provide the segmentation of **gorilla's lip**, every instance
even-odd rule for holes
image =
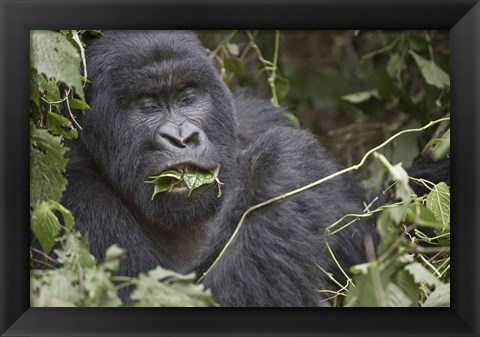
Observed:
[[[188,161],[183,161],[175,163],[169,163],[159,169],[161,170],[156,170],[154,174],[160,174],[168,170],[175,170],[179,172],[185,172],[197,170],[213,171],[217,177],[219,172],[220,164],[212,164],[204,162]]]
[[[189,163],[184,163],[173,165],[168,166],[165,170],[173,169],[183,173],[183,172],[187,172],[198,169],[205,170],[214,171],[214,174],[217,178],[220,170],[220,164],[218,164],[211,169],[212,165],[204,164],[199,165],[197,164],[191,164],[191,162],[187,162]],[[189,189],[184,181],[182,181],[169,192],[171,193],[188,193]]]

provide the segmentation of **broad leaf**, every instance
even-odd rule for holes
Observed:
[[[78,136],[78,132],[73,126],[71,121],[63,116],[54,112],[47,112],[46,120],[46,124],[48,129],[55,135],[60,135],[67,139],[76,139]]]
[[[450,285],[449,283],[447,284],[443,284],[436,287],[436,288],[425,301],[423,304],[423,307],[450,307]]]
[[[203,285],[197,285],[193,284],[195,278],[194,274],[183,275],[157,267],[157,268],[145,274],[141,273],[136,282],[136,287],[130,297],[134,302],[134,306],[177,307],[202,307],[216,305],[209,290],[205,290]]]
[[[68,160],[63,157],[68,148],[62,146],[60,137],[53,136],[47,130],[35,128],[32,123],[30,141],[31,141],[30,152],[30,206],[33,207],[40,201],[45,201],[50,199],[59,202],[62,195],[66,188],[67,181],[63,176]]]
[[[235,56],[227,57],[224,61],[224,66],[227,71],[233,73],[240,75],[241,75],[245,72],[244,66],[242,62],[239,58]]]
[[[32,68],[36,69],[38,73],[43,73],[49,78],[53,78],[75,88],[76,93],[82,98],[84,97],[82,84],[79,71],[81,59],[77,49],[68,41],[67,37],[60,33],[52,31],[32,31],[30,36],[31,48],[30,60]]]
[[[430,286],[438,286],[442,285],[442,282],[436,277],[427,269],[421,264],[417,262],[415,262],[406,266],[405,269],[406,270],[412,275],[414,279],[417,284],[421,283],[425,283]]]
[[[434,215],[437,221],[446,227],[450,224],[450,193],[448,185],[444,182],[440,182],[439,184],[435,185],[432,191],[428,194],[426,203],[427,207]]]
[[[409,52],[412,56],[416,62],[419,68],[422,75],[427,83],[440,89],[442,89],[450,86],[450,78],[448,74],[443,70],[432,60],[428,60],[411,50]]]

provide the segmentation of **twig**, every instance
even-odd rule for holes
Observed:
[[[69,105],[69,101],[67,98],[66,102],[67,108],[69,112],[71,118],[74,123],[79,130],[83,130],[81,126],[79,125],[74,117]],[[66,95],[68,95],[68,93],[69,92],[65,91]]]
[[[272,198],[248,208],[243,214],[240,219],[235,230],[218,256],[209,268],[202,275],[196,282],[198,284],[202,281],[215,266],[225,253],[234,240],[243,224],[246,217],[253,211],[304,191],[321,184],[336,177],[355,170],[358,170],[372,154],[385,146],[395,139],[404,134],[409,133],[420,132],[429,128],[439,123],[450,120],[450,118],[442,118],[437,120],[429,122],[427,125],[419,128],[403,130],[392,136],[382,143],[366,153],[358,164],[352,166],[344,169],[304,186],[273,198]]]

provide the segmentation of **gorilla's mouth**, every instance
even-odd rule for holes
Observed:
[[[151,198],[152,201],[158,193],[168,192],[169,193],[183,193],[188,191],[188,196],[190,196],[194,190],[205,185],[206,186],[216,182],[218,187],[218,197],[221,197],[221,190],[220,185],[224,184],[217,178],[220,170],[220,163],[210,169],[207,167],[211,167],[214,165],[194,164],[189,162],[171,165],[166,165],[164,169],[160,170],[161,174],[150,176],[149,179],[145,183],[154,185],[154,191]]]
[[[207,171],[213,171],[216,178],[219,173],[220,167],[220,163],[214,168],[205,168],[204,169],[205,165],[197,166],[195,164],[185,163],[186,164],[181,164],[174,166],[169,167],[165,170],[174,170],[182,174],[190,172]],[[172,188],[171,193],[175,192],[180,193],[186,192],[190,189],[186,182],[182,180]]]

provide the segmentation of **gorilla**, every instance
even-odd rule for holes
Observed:
[[[88,233],[92,252],[100,260],[107,247],[114,243],[128,250],[119,274],[134,276],[159,266],[182,273],[196,272],[198,277],[210,266],[231,236],[244,212],[251,206],[313,182],[340,169],[312,134],[293,125],[282,110],[244,90],[231,94],[194,33],[181,31],[111,31],[90,42],[86,51],[88,75],[91,82],[87,88],[87,99],[92,109],[79,119],[82,130],[78,142],[70,144],[70,160],[67,175],[69,185],[62,202],[75,216],[77,229]],[[342,275],[328,250],[327,243],[341,266],[345,268],[365,261],[363,235],[372,231],[374,220],[362,220],[334,235],[326,235],[325,228],[346,214],[362,212],[364,196],[351,177],[339,176],[320,185],[256,210],[247,216],[236,238],[215,267],[208,273],[203,282],[221,306],[320,306],[322,299],[318,290],[328,284],[328,278],[317,265],[332,273],[341,281]],[[169,193],[160,193],[152,200],[152,186],[144,181],[167,170],[187,167],[216,171],[223,186],[220,198],[216,184],[200,186],[189,197],[185,187],[176,187]]]

